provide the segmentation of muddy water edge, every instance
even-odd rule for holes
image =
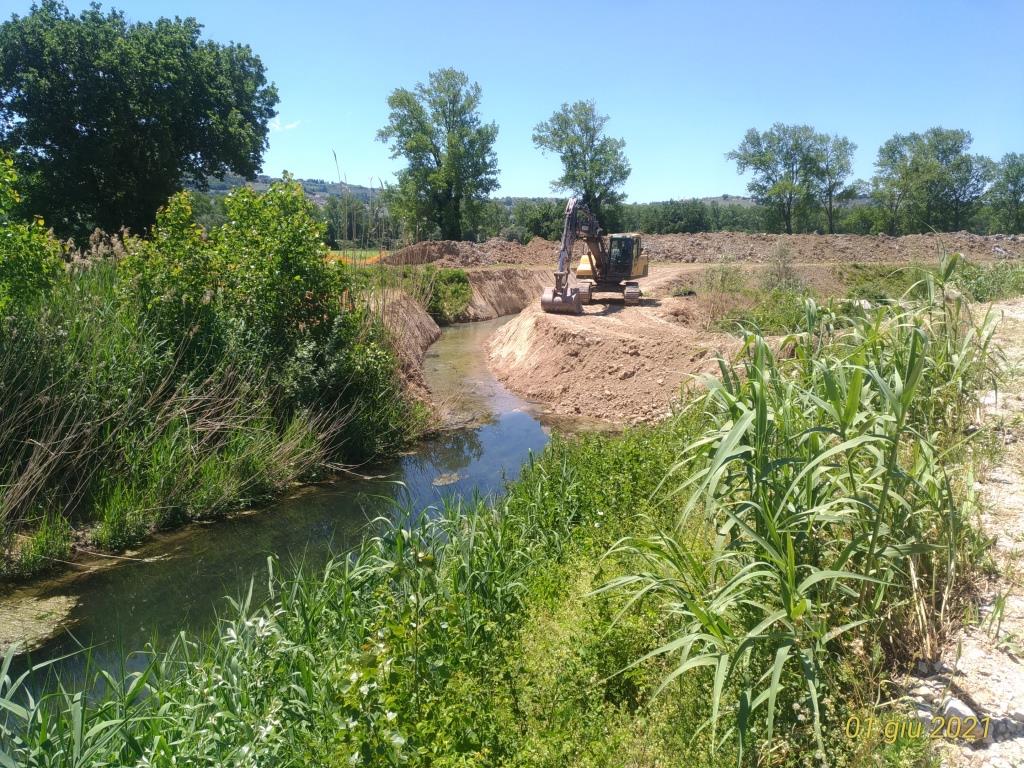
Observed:
[[[405,455],[326,484],[302,489],[299,493],[260,510],[158,536],[139,549],[112,560],[78,564],[61,577],[0,593],[0,646],[18,642],[32,649],[19,659],[19,666],[60,659],[52,669],[66,683],[80,671],[84,656],[76,651],[89,647],[92,663],[114,671],[143,664],[126,653],[153,643],[159,648],[180,632],[199,634],[212,630],[218,614],[229,611],[225,596],[241,598],[252,588],[255,601],[265,594],[267,558],[274,555],[287,567],[317,568],[331,556],[357,545],[374,517],[394,515],[398,504],[426,511],[445,500],[500,496],[507,481],[515,479],[524,461],[547,443],[551,429],[569,431],[596,426],[562,418],[555,422],[538,408],[507,391],[491,374],[486,364],[486,340],[509,317],[448,327],[423,360],[424,377],[451,428],[437,433]]]

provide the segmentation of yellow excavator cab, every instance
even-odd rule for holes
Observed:
[[[540,303],[544,311],[565,314],[581,314],[584,306],[591,303],[594,292],[620,293],[626,306],[635,306],[641,302],[642,292],[636,280],[648,275],[648,259],[643,253],[640,233],[622,233],[610,235],[606,244],[597,219],[586,204],[576,196],[567,202],[558,265],[554,272],[555,284],[543,292]],[[576,270],[570,268],[575,243],[581,239],[585,242],[585,251]]]
[[[609,260],[608,275],[600,282],[614,282],[648,276],[648,257],[643,253],[641,233],[632,233],[619,233],[610,235],[608,248]],[[585,249],[576,271],[577,278],[596,281],[595,270],[590,249]]]

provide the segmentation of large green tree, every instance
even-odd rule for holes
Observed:
[[[756,201],[772,209],[782,223],[786,233],[792,234],[795,211],[800,203],[813,198],[812,187],[814,167],[810,159],[815,146],[816,134],[810,126],[775,123],[770,129],[761,132],[754,128],[749,129],[739,147],[725,156],[736,162],[738,173],[753,172],[747,188]]]
[[[139,231],[154,223],[156,210],[187,180],[202,186],[208,176],[221,176],[230,170],[249,177],[258,172],[277,98],[276,88],[267,82],[262,61],[246,46],[200,40],[202,26],[192,18],[130,24],[120,11],[104,12],[95,4],[75,17],[57,0],[46,0],[25,16],[14,16],[0,27],[0,145],[12,152],[24,179],[24,212],[41,215],[60,233],[81,234],[97,227],[113,231],[123,225]]]
[[[547,120],[535,125],[532,142],[542,151],[557,154],[562,162],[562,174],[550,184],[554,191],[569,191],[581,197],[602,221],[602,207],[608,208],[625,198],[620,189],[630,175],[631,169],[624,153],[625,140],[608,136],[603,132],[609,116],[599,114],[594,101],[578,101],[572,104],[566,103]]]
[[[398,88],[388,98],[390,113],[387,125],[378,131],[378,140],[391,143],[392,157],[404,157],[409,165],[398,173],[398,184],[390,196],[390,203],[401,217],[418,229],[435,228],[443,239],[461,239],[465,226],[478,220],[480,207],[487,194],[497,188],[497,160],[493,147],[498,131],[496,123],[482,123],[478,110],[481,100],[481,89],[477,83],[471,83],[464,72],[449,68],[430,73],[427,84],[419,83],[412,89]]]
[[[852,158],[857,146],[846,137],[821,133],[814,136],[810,145],[808,158],[809,166],[808,182],[811,194],[825,215],[828,232],[835,234],[837,207],[855,194],[855,188],[846,183],[852,173]]]
[[[884,227],[888,234],[895,235],[900,232],[905,209],[913,194],[915,174],[912,165],[914,154],[914,135],[896,134],[885,142],[879,149],[875,165],[876,172],[871,182],[871,194],[876,206],[883,212]]]
[[[936,127],[922,133],[897,134],[883,144],[876,159],[876,173],[872,180],[872,195],[885,211],[886,227],[890,234],[930,231],[953,231],[967,228],[981,205],[994,173],[994,165],[989,158],[968,152],[973,141],[969,131]]]
[[[1024,233],[1024,154],[1016,153],[1008,153],[1002,158],[996,170],[995,179],[991,191],[991,202],[995,216],[995,224],[1002,231],[1008,233]]]

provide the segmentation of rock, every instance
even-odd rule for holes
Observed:
[[[925,684],[916,686],[909,691],[909,695],[914,699],[920,702],[931,704],[936,700],[937,696],[936,691],[929,685]]]
[[[946,717],[957,717],[962,720],[968,718],[976,718],[976,715],[970,707],[960,699],[954,697],[950,699],[944,707],[943,712]]]

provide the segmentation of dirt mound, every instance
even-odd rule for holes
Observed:
[[[423,241],[403,248],[387,255],[382,261],[387,264],[395,266],[402,265],[418,265],[436,262],[443,259],[461,260],[472,259],[475,255],[475,244],[448,240],[441,241]]]
[[[464,242],[447,240],[437,241],[424,241],[405,247],[384,257],[383,262],[392,266],[432,264],[441,267],[471,267],[505,265],[549,266],[555,263],[558,253],[558,244],[541,238],[534,238],[526,247],[516,242],[498,238],[491,238],[482,243]]]
[[[884,235],[871,236],[853,235],[788,235],[724,232],[658,235],[645,235],[643,242],[645,252],[652,261],[708,263],[730,258],[744,262],[757,263],[770,262],[783,248],[795,262],[818,262],[823,263],[936,261],[942,250],[960,252],[969,259],[980,260],[1024,257],[1024,237],[999,235],[981,236],[965,232],[911,235],[894,238]]]
[[[468,271],[468,275],[472,292],[470,303],[464,312],[457,318],[459,322],[487,320],[521,311],[530,304],[538,301],[542,292],[553,279],[549,270],[543,268],[501,267],[493,269]]]
[[[526,258],[530,260],[530,263],[536,263],[544,265],[555,265],[559,256],[560,243],[548,240],[539,236],[531,239],[523,248]]]
[[[788,235],[715,232],[691,234],[644,235],[644,251],[653,262],[715,263],[727,258],[747,263],[766,263],[775,259],[780,249],[784,249],[793,261],[822,263],[935,261],[943,250],[961,252],[971,260],[987,260],[1009,258],[1024,258],[1024,236],[1003,235],[981,236],[964,232],[905,236],[901,237],[848,235]],[[559,243],[536,236],[526,245],[494,237],[482,243],[450,241],[424,241],[393,252],[383,259],[389,265],[415,265],[432,263],[444,267],[471,267],[503,265],[554,266],[558,257]],[[573,257],[578,260],[583,251],[578,243]]]
[[[619,423],[631,423],[657,420],[667,415],[681,388],[693,381],[693,374],[717,370],[718,355],[733,356],[741,343],[730,335],[703,331],[693,325],[695,310],[688,306],[689,298],[667,298],[657,302],[646,301],[636,308],[613,304],[588,306],[583,316],[545,314],[536,303],[529,305],[520,315],[497,331],[490,341],[489,359],[493,372],[510,389],[531,400],[547,403],[557,413],[578,414]]]

